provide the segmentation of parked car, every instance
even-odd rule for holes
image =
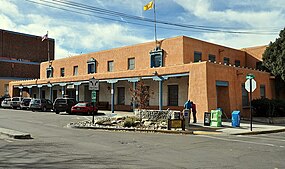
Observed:
[[[29,106],[29,109],[33,111],[38,110],[44,111],[51,110],[53,109],[53,105],[51,101],[47,99],[32,99]]]
[[[5,98],[1,103],[1,107],[6,108],[12,108],[11,103],[12,98]]]
[[[21,97],[13,97],[11,101],[11,105],[13,109],[15,109],[20,108],[20,104],[23,98]]]
[[[76,103],[75,99],[71,98],[58,98],[54,101],[53,108],[57,115],[58,114],[61,112],[64,112],[71,113],[71,111],[72,105],[73,107]]]
[[[32,99],[30,98],[23,98],[23,99],[20,104],[20,109],[29,109],[29,106]]]
[[[99,112],[98,111],[98,107],[96,106],[94,106],[94,109],[93,109],[93,105],[92,104],[87,102],[82,102],[84,103],[77,103],[76,105],[72,106],[71,111],[71,113],[82,113],[90,115],[93,112],[91,111],[94,110],[94,114],[95,113]]]

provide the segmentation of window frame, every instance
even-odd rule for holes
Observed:
[[[245,88],[245,84],[243,83],[241,87],[242,87],[242,107],[248,107],[249,105],[249,95],[246,89]]]
[[[114,72],[114,60],[111,60],[107,62],[107,71],[110,72]]]
[[[266,86],[263,84],[260,85],[260,98],[266,98]],[[264,92],[262,95],[262,91]],[[263,89],[263,90],[262,90]],[[263,95],[264,94],[264,95]]]
[[[168,106],[178,106],[179,102],[179,85],[170,85],[166,86],[168,87],[168,97],[167,95],[168,100],[167,102]],[[175,93],[173,89],[175,88],[176,89],[176,93]],[[175,96],[174,93],[178,95]]]
[[[73,76],[78,76],[78,65],[74,66],[73,67]]]
[[[193,61],[194,63],[202,61],[202,52],[196,51],[194,51],[194,56]],[[198,57],[200,58],[197,58]]]
[[[241,60],[235,60],[235,66],[237,67],[241,66],[240,61]],[[238,66],[237,64],[238,62]]]
[[[92,58],[88,60],[87,63],[87,74],[92,74],[97,73],[96,66],[96,60],[93,58]],[[92,65],[94,68],[94,69],[92,72]],[[90,65],[91,67],[91,68],[89,67]]]
[[[134,70],[135,68],[135,59],[133,56],[132,58],[128,58],[128,70]],[[133,63],[130,62],[133,61]]]
[[[53,67],[49,66],[50,67],[46,68],[46,77],[48,78],[52,78],[53,76]]]
[[[65,68],[63,67],[61,68],[60,69],[60,77],[64,77],[65,75]]]
[[[229,65],[230,63],[230,58],[228,57],[224,57],[223,62],[224,60],[224,64]]]
[[[216,55],[210,54],[208,56],[208,60],[212,62],[215,62],[216,60]],[[214,58],[214,60],[211,59]]]

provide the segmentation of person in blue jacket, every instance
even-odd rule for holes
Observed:
[[[190,110],[192,108],[192,104],[190,100],[189,100],[187,101],[186,101],[184,105],[184,109],[186,109]]]

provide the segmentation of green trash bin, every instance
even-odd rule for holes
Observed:
[[[221,110],[211,110],[211,126],[216,127],[221,127],[222,125],[222,114]]]

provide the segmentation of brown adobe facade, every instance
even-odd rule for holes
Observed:
[[[91,91],[88,90],[88,80],[93,77],[100,81],[100,88],[97,95],[97,100],[98,104],[107,103],[112,110],[132,110],[133,106],[131,96],[129,89],[134,88],[138,80],[142,80],[152,93],[149,102],[148,109],[167,109],[182,110],[185,102],[189,99],[197,105],[198,119],[202,120],[205,112],[218,108],[222,108],[226,116],[230,118],[232,110],[240,110],[243,117],[249,117],[248,109],[249,105],[248,94],[243,87],[246,80],[246,75],[250,73],[254,74],[257,83],[257,87],[253,94],[253,98],[258,98],[262,97],[273,98],[274,88],[274,80],[269,73],[261,71],[255,69],[256,62],[260,61],[243,50],[239,50],[183,36],[161,40],[156,51],[154,42],[140,44],[76,56],[41,63],[40,79],[22,81],[15,81],[10,83],[10,94],[15,96],[21,93],[35,97],[42,97],[53,100],[57,97],[62,97],[65,95],[76,98],[77,101],[91,101]],[[95,74],[90,70],[94,62]],[[48,77],[47,71],[51,72],[52,69],[52,77]]]
[[[40,63],[48,60],[48,42],[49,44],[50,59],[54,60],[54,39],[49,39],[42,42],[42,38],[39,36],[37,36],[26,34],[0,29],[0,90],[0,97],[8,94],[8,90],[9,82],[11,81],[29,79],[39,78],[40,70]]]

